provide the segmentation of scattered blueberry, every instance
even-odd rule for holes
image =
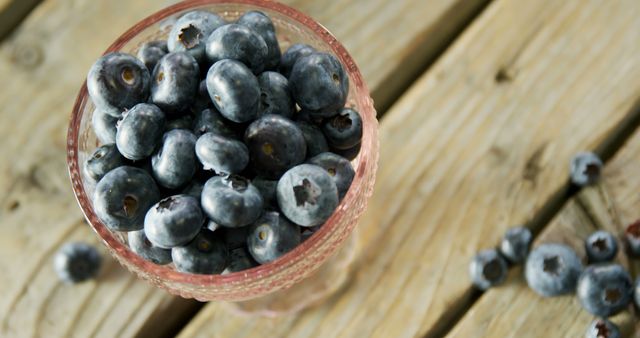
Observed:
[[[89,159],[85,163],[85,170],[92,179],[98,181],[107,173],[113,169],[125,165],[126,160],[118,151],[114,143],[106,144],[96,148]]]
[[[576,287],[577,281],[583,268],[582,263],[580,259],[572,248],[562,244],[548,243],[550,244],[543,244],[534,249],[528,256],[525,267],[525,276],[529,287],[542,296],[549,297],[570,293],[574,291]]]
[[[159,265],[163,265],[171,263],[171,250],[158,247],[151,243],[146,236],[144,230],[140,230],[136,231],[128,232],[128,243],[132,251],[144,259]]]
[[[222,274],[226,274],[230,273],[237,272],[249,269],[259,265],[259,263],[255,261],[245,247],[239,247],[241,248],[234,249],[230,251],[229,259],[229,263],[227,267]]]
[[[585,337],[588,338],[620,338],[621,336],[619,328],[615,324],[608,320],[599,318],[592,321],[589,325],[587,329]]]
[[[500,245],[500,253],[510,262],[515,264],[524,262],[527,257],[532,239],[532,233],[528,228],[522,227],[515,227],[506,231]]]
[[[312,157],[322,153],[329,151],[329,147],[326,139],[320,128],[313,124],[303,121],[296,121],[295,123],[301,130],[307,146],[306,157]]]
[[[247,238],[247,244],[249,252],[256,261],[262,264],[268,263],[276,259],[295,248],[301,241],[301,235],[298,226],[290,222],[278,212],[266,212],[255,222],[251,229]]]
[[[209,94],[213,103],[220,113],[226,118],[234,122],[240,123],[247,122],[255,118],[259,112],[260,104],[260,90],[258,80],[244,64],[234,60],[225,59],[217,62],[209,69],[206,79]]]
[[[261,94],[260,115],[273,114],[281,115],[291,119],[295,112],[295,103],[291,96],[287,78],[276,72],[266,71],[259,75],[258,78]]]
[[[360,143],[355,146],[351,148],[342,150],[340,149],[336,149],[334,148],[330,149],[332,153],[333,152],[351,161],[355,159],[357,157],[360,152],[361,147],[361,143]]]
[[[261,73],[265,67],[268,53],[268,46],[261,36],[251,29],[245,26],[237,24],[227,24],[216,29],[208,38],[206,44],[206,54],[209,62],[214,63],[224,59],[230,59],[242,62],[256,74]]]
[[[269,180],[261,177],[257,177],[252,180],[252,183],[260,192],[264,202],[264,207],[272,210],[278,207],[277,203],[276,190],[278,182],[277,180]]]
[[[219,135],[232,138],[236,138],[237,136],[228,122],[215,108],[203,110],[197,113],[196,116],[193,127],[194,133],[199,137],[207,133],[212,132]]]
[[[163,199],[149,209],[144,220],[144,232],[151,243],[158,247],[167,249],[185,244],[191,241],[199,232],[202,227],[204,221],[202,211],[197,199],[188,195],[175,195]]]
[[[301,108],[310,110],[315,115],[323,117],[330,117],[336,114],[337,110],[343,107],[346,101],[349,85],[347,75],[342,65],[335,56],[325,53],[316,52],[298,59],[293,68],[289,79],[289,83],[295,100]]]
[[[585,241],[585,249],[590,263],[598,263],[610,261],[614,259],[618,251],[617,240],[612,233],[605,231],[596,231],[589,236]]]
[[[70,242],[63,245],[56,253],[54,257],[54,268],[59,278],[66,283],[79,283],[94,278],[97,274],[102,263],[102,258],[96,247],[80,242]]]
[[[140,48],[137,54],[138,59],[142,61],[150,72],[154,71],[155,66],[162,57],[168,53],[167,41],[162,40],[157,40],[144,43]]]
[[[469,267],[470,276],[474,285],[481,290],[486,290],[499,284],[503,283],[506,278],[508,270],[507,263],[500,255],[496,249],[487,249],[479,252],[473,259]]]
[[[281,74],[288,78],[289,78],[292,70],[297,60],[302,57],[309,55],[317,51],[314,48],[306,44],[297,43],[292,45],[282,54],[280,64],[279,70]]]
[[[237,20],[237,24],[243,25],[251,29],[263,38],[267,46],[267,54],[265,60],[265,69],[275,69],[279,64],[281,55],[278,41],[276,35],[275,28],[270,18],[260,11],[248,11]]]
[[[640,257],[640,220],[631,224],[626,228],[625,233],[625,237],[627,244],[627,248],[630,254],[635,257]]]
[[[241,172],[247,165],[249,161],[249,152],[244,143],[224,136],[210,132],[203,135],[198,138],[195,148],[196,153],[198,158],[203,165],[205,170],[213,170],[219,174],[236,174]]]
[[[600,158],[595,154],[591,152],[580,152],[572,158],[570,166],[570,175],[572,183],[580,187],[589,185],[594,183],[599,179],[603,164]]]
[[[116,131],[117,131],[116,126],[118,118],[112,116],[106,113],[101,110],[96,108],[93,113],[92,118],[92,126],[97,138],[102,144],[115,143]]]
[[[632,300],[633,292],[632,281],[630,275],[623,267],[618,264],[599,264],[589,266],[585,269],[578,280],[577,289],[577,295],[583,307],[589,312],[594,315],[602,317],[607,317],[615,315],[627,307]]]
[[[352,183],[355,173],[355,172],[350,162],[346,159],[340,156],[330,152],[326,152],[315,156],[307,161],[309,164],[313,164],[322,167],[332,178],[336,185],[340,200],[344,197]]]
[[[188,52],[173,52],[166,55],[159,60],[153,72],[153,78],[151,82],[151,102],[155,104],[166,112],[180,113],[187,110],[189,106],[193,101],[198,90],[199,82],[199,76],[200,70],[197,62]]]
[[[197,161],[195,151],[196,137],[190,130],[182,129],[175,129],[167,132],[163,135],[163,139],[161,145],[152,157],[151,160],[153,176],[159,185],[171,189],[175,189],[185,185],[191,180],[196,170]]]
[[[206,182],[202,192],[201,203],[204,211],[210,219],[222,226],[229,227],[239,227],[248,225],[252,223],[259,217],[263,207],[263,201],[258,189],[247,180],[238,176],[233,175],[226,177],[214,176]]]
[[[184,246],[176,247],[172,249],[172,259],[177,270],[181,272],[197,274],[219,274],[225,269],[228,263],[229,253],[224,243],[213,232],[203,229],[190,243]]]
[[[201,65],[205,60],[205,54],[206,40],[213,31],[226,23],[224,19],[217,15],[206,11],[193,11],[185,14],[177,20],[169,34],[167,44],[170,52],[186,51],[192,55]]]
[[[184,115],[170,120],[166,122],[165,127],[165,131],[168,131],[176,129],[186,129],[191,130],[194,123],[194,118],[190,115]]]
[[[156,106],[152,104],[141,103],[135,106],[124,114],[123,120],[118,125],[116,137],[116,144],[119,151],[124,157],[133,160],[141,160],[151,155],[155,149],[160,143],[164,131],[165,119],[164,113]]]
[[[354,110],[350,108],[343,108],[338,114],[326,121],[323,125],[322,129],[328,142],[331,147],[339,149],[348,149],[353,147],[360,143],[363,131],[361,116]]]

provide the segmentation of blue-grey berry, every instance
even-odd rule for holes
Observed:
[[[277,187],[277,196],[278,204],[283,214],[289,219],[299,225],[308,227],[322,224],[332,215],[338,204],[339,200],[337,187],[332,178],[325,169],[316,165],[308,164],[301,164],[291,169],[284,174],[279,181]]]
[[[165,131],[168,131],[176,129],[184,129],[191,130],[194,123],[194,119],[192,115],[185,115],[174,118],[166,122],[165,127]]]
[[[309,110],[315,115],[322,117],[330,117],[336,114],[336,111],[344,106],[347,98],[349,86],[348,76],[339,60],[332,54],[316,52],[298,59],[293,68],[289,79],[289,83],[293,96],[295,100],[301,108]]]
[[[277,179],[287,170],[292,167],[303,162],[306,156],[306,150],[307,146],[302,132],[298,126],[290,120],[280,115],[265,115],[251,123],[245,132],[244,140],[248,148],[250,155],[250,161],[253,168],[258,175],[271,179]]]
[[[200,80],[199,78],[200,70],[197,62],[188,52],[173,52],[166,55],[159,60],[153,72],[153,77],[151,83],[151,95],[150,100],[164,111],[174,113],[181,113],[188,110],[189,105],[193,102],[197,92]]]
[[[353,147],[361,142],[363,131],[362,121],[358,112],[350,108],[342,108],[338,114],[326,121],[323,125],[322,130],[330,146],[337,149],[348,149]]]
[[[203,165],[205,170],[213,170],[219,174],[236,174],[242,172],[249,162],[249,152],[245,144],[237,140],[210,132],[199,137],[195,146],[195,151],[199,160]]]
[[[158,265],[163,265],[171,263],[171,250],[158,247],[151,243],[146,236],[144,230],[137,231],[128,232],[128,243],[131,250],[144,259]]]
[[[510,262],[515,264],[524,262],[526,260],[532,240],[532,232],[527,228],[519,226],[510,229],[505,232],[500,245],[500,252]]]
[[[288,220],[278,212],[266,212],[253,224],[247,238],[247,244],[248,250],[252,257],[258,262],[262,264],[268,263],[275,260],[281,256],[295,248],[301,241],[301,235],[299,227]]]
[[[252,180],[252,183],[260,192],[264,202],[264,207],[271,210],[278,208],[277,202],[276,191],[278,180],[271,180],[261,177],[257,177]]]
[[[226,23],[223,18],[213,13],[205,11],[192,11],[185,14],[178,19],[170,31],[167,42],[169,51],[173,52],[182,51],[186,51],[192,55],[198,62],[202,64],[206,58],[205,52],[206,40],[213,31]]]
[[[224,243],[212,232],[206,229],[202,229],[195,239],[185,246],[176,247],[172,249],[172,258],[177,271],[186,273],[201,274],[219,274],[225,269],[228,263],[229,253]]]
[[[95,180],[98,181],[108,172],[118,167],[125,165],[126,160],[118,151],[115,144],[112,143],[103,145],[95,149],[91,156],[85,163],[85,170],[90,177]]]
[[[591,152],[580,152],[573,157],[570,164],[570,176],[572,183],[580,187],[590,185],[596,182],[600,176],[603,164],[600,158],[595,154]]]
[[[142,229],[145,215],[148,209],[160,199],[160,194],[157,186],[154,180],[145,170],[129,166],[121,166],[109,172],[100,180],[96,186],[93,198],[93,206],[98,217],[107,227],[113,231],[132,231]]]
[[[627,246],[627,249],[630,255],[636,257],[640,257],[640,220],[635,222],[628,225],[625,231],[625,238]]]
[[[508,270],[507,264],[503,257],[494,249],[482,250],[474,256],[469,267],[469,272],[473,283],[479,290],[486,290],[499,284],[503,283],[506,278]]]
[[[197,163],[195,152],[196,137],[190,130],[184,129],[175,129],[167,132],[163,135],[163,139],[161,145],[151,158],[153,176],[159,185],[171,189],[175,189],[186,185],[191,179],[196,171]]]
[[[593,233],[585,240],[585,249],[590,263],[598,263],[610,261],[614,259],[618,251],[617,241],[613,234],[609,232],[600,230]]]
[[[251,29],[263,38],[267,46],[267,53],[265,61],[265,69],[275,69],[279,64],[281,55],[280,48],[277,38],[275,27],[269,17],[265,14],[259,11],[248,11],[237,20],[237,24],[244,25]]]
[[[295,103],[291,95],[287,78],[276,72],[266,71],[258,76],[258,80],[261,92],[261,96],[260,115],[273,114],[281,115],[291,119],[295,112]]]
[[[229,227],[240,227],[248,225],[252,223],[259,217],[263,207],[263,201],[258,189],[247,180],[238,176],[233,175],[226,177],[214,176],[207,181],[202,192],[201,203],[204,211],[210,219],[222,226]]]
[[[116,131],[117,131],[116,126],[118,118],[110,115],[97,108],[93,111],[92,120],[92,124],[93,130],[101,144],[115,143]]]
[[[143,44],[140,48],[137,54],[138,59],[142,61],[150,72],[154,71],[155,66],[162,57],[168,53],[167,41],[163,40],[158,40],[154,41],[150,41]]]
[[[229,257],[229,263],[225,270],[224,270],[222,274],[225,274],[242,271],[252,268],[259,265],[259,263],[255,261],[246,248],[244,246],[239,248],[231,250]]]
[[[306,109],[301,109],[296,113],[294,117],[297,122],[305,122],[316,126],[321,127],[321,126],[325,119],[324,117],[313,115],[315,114]],[[337,114],[337,111],[334,113]]]
[[[89,72],[87,78],[87,86],[88,92],[95,106],[105,113],[116,117],[120,117],[123,111],[132,107],[141,102],[145,102],[149,95],[150,81],[150,75],[145,65],[135,57],[125,53],[115,52],[104,55],[95,62]]]
[[[122,121],[118,124],[116,136],[116,144],[119,151],[125,158],[132,160],[140,160],[150,156],[160,143],[164,130],[166,120],[165,115],[158,107],[152,104],[140,103],[135,106],[124,114]]]
[[[251,72],[245,65],[240,62],[233,60],[226,59],[216,62],[209,70],[206,77],[208,91],[213,103],[220,113],[226,118],[234,122],[241,123],[247,122],[253,120],[258,115],[260,104],[260,90],[257,78]]]
[[[102,257],[95,247],[85,243],[79,242],[68,242],[61,247],[56,253],[54,257],[54,269],[61,280],[66,283],[79,283],[95,277],[99,271],[102,261]]]
[[[542,296],[547,297],[557,296],[574,292],[579,276],[583,269],[582,262],[573,249],[563,244],[547,243],[536,247],[528,256],[525,266],[525,277],[530,288]]]
[[[355,146],[351,148],[347,149],[341,149],[331,148],[330,151],[335,153],[351,161],[352,161],[359,155],[361,148],[362,143],[360,143]]]
[[[313,157],[321,153],[328,152],[329,148],[328,144],[324,135],[319,127],[313,124],[303,121],[296,121],[295,124],[299,127],[302,132],[307,148],[306,155],[308,158]]]
[[[585,336],[587,338],[620,338],[621,334],[619,328],[615,324],[610,321],[606,319],[599,318],[592,321],[587,328]]]
[[[589,266],[584,270],[579,279],[577,286],[577,295],[583,307],[592,314],[601,317],[607,317],[615,315],[626,308],[632,300],[633,294],[632,280],[628,272],[619,264],[604,263]]]
[[[247,243],[247,237],[249,233],[250,226],[244,226],[242,227],[232,228],[224,227],[220,227],[219,232],[221,237],[229,249],[230,250],[245,247]]]
[[[188,195],[175,195],[163,199],[149,209],[144,220],[144,230],[147,237],[151,243],[158,247],[166,249],[187,244],[197,235],[202,227],[204,221],[202,211],[197,199]]]
[[[342,199],[348,191],[355,176],[355,172],[350,162],[346,159],[336,154],[330,152],[326,152],[317,155],[307,161],[307,163],[317,165],[323,168],[331,177],[335,183],[338,191],[339,198]]]
[[[204,185],[204,183],[199,180],[195,179],[194,179],[182,190],[182,194],[190,195],[190,196],[194,197],[199,200],[200,200],[202,192]]]
[[[280,62],[279,69],[280,73],[286,77],[289,78],[294,65],[298,59],[305,56],[317,52],[314,48],[306,44],[297,43],[292,45],[282,54]]]
[[[230,59],[239,61],[245,64],[255,74],[261,73],[265,67],[267,58],[268,48],[263,38],[253,30],[245,26],[236,24],[229,24],[220,27],[211,33],[206,42],[206,54],[209,62],[214,63],[224,59]]]
[[[208,108],[196,113],[193,128],[194,133],[199,137],[207,133],[212,132],[219,135],[232,138],[237,138],[237,136],[229,122],[214,108]]]

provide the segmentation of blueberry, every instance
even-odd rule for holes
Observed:
[[[191,180],[196,170],[197,161],[194,148],[197,140],[195,136],[190,130],[182,129],[175,129],[167,132],[163,135],[163,139],[161,145],[151,158],[153,176],[159,185],[171,189],[175,189],[185,185]]]
[[[147,237],[151,243],[158,247],[166,249],[186,244],[192,240],[199,232],[202,227],[204,221],[202,211],[197,199],[188,195],[175,195],[163,199],[149,209],[144,220],[144,230]]]
[[[493,249],[484,250],[475,255],[469,266],[469,271],[473,283],[479,290],[486,290],[499,284],[503,283],[506,278],[508,270],[506,261],[500,255],[497,250]]]
[[[220,227],[219,232],[228,249],[230,250],[240,248],[246,246],[247,242],[247,237],[251,226],[242,226],[244,227],[230,228],[224,227]]]
[[[224,19],[217,15],[206,11],[193,11],[183,15],[177,20],[169,34],[167,43],[169,51],[173,52],[182,51],[186,51],[192,55],[198,62],[202,64],[206,58],[205,52],[206,40],[211,33],[219,27],[225,24]]]
[[[633,292],[632,281],[628,272],[619,264],[600,264],[588,266],[581,274],[577,285],[577,292],[578,298],[585,309],[592,314],[601,317],[607,317],[612,316],[618,313],[628,306],[632,299]]]
[[[224,59],[230,59],[239,61],[245,64],[255,74],[261,73],[265,66],[268,52],[268,47],[263,38],[251,29],[245,26],[236,24],[230,24],[219,27],[208,38],[206,44],[206,54],[209,62],[214,63]]]
[[[292,221],[299,225],[308,227],[322,224],[332,215],[337,206],[339,201],[337,188],[331,176],[321,167],[309,164],[302,164],[291,169],[285,173],[279,181],[277,187],[277,196],[278,204],[284,215]]]
[[[151,155],[155,149],[160,143],[164,130],[165,120],[165,115],[158,107],[152,104],[141,103],[135,106],[125,114],[117,129],[116,140],[116,144],[118,149],[123,156],[131,160],[141,160]]]
[[[279,69],[280,73],[286,77],[289,78],[292,70],[297,60],[302,57],[309,55],[317,51],[312,47],[308,45],[304,44],[297,43],[292,45],[282,54]]]
[[[232,125],[214,108],[206,109],[196,114],[193,127],[194,133],[199,137],[206,133],[212,132],[219,135],[231,138],[237,138],[237,136],[233,129]]]
[[[171,263],[171,250],[158,247],[151,243],[146,236],[144,230],[137,231],[128,232],[128,243],[131,250],[144,259],[159,265],[163,265]]]
[[[331,176],[337,187],[339,198],[342,199],[347,192],[352,182],[355,175],[355,172],[350,162],[346,159],[340,156],[330,152],[324,152],[308,160],[308,164],[313,164],[322,167]]]
[[[112,116],[106,113],[99,109],[95,109],[92,116],[92,126],[97,138],[102,144],[115,143],[116,131],[117,131],[116,126],[118,118]]]
[[[337,58],[330,54],[316,52],[298,59],[293,68],[289,79],[289,83],[295,100],[301,108],[311,110],[315,116],[330,117],[336,114],[336,111],[344,106],[348,93],[349,84],[347,75],[342,65]]]
[[[287,79],[279,73],[270,71],[266,71],[258,76],[258,80],[261,92],[261,96],[260,115],[272,114],[276,114],[284,116],[288,118],[292,118],[295,111],[295,103],[292,98],[290,92]]]
[[[327,140],[330,146],[337,149],[348,149],[355,146],[361,142],[363,130],[361,117],[356,111],[350,108],[343,108],[337,115],[327,120],[323,125],[322,129]]]
[[[267,54],[265,60],[265,69],[275,69],[279,64],[281,55],[280,48],[277,38],[275,28],[270,18],[265,14],[259,11],[248,11],[237,20],[237,24],[245,26],[251,29],[263,38],[267,46]]]
[[[224,136],[210,132],[203,135],[198,138],[195,148],[196,153],[198,158],[203,165],[205,170],[213,169],[217,174],[236,174],[241,172],[247,165],[249,161],[249,152],[244,143]]]
[[[610,321],[606,319],[594,319],[589,325],[587,329],[585,337],[588,338],[620,338],[621,336],[619,328],[615,324]]]
[[[166,55],[159,60],[153,72],[153,78],[151,82],[151,102],[155,104],[166,112],[178,113],[187,110],[188,106],[192,103],[198,90],[199,84],[199,76],[200,70],[197,62],[189,53],[183,52],[173,52]]]
[[[228,251],[224,243],[213,232],[203,229],[195,238],[195,239],[185,246],[176,247],[172,249],[172,258],[177,270],[181,272],[199,274],[219,274],[225,269],[228,263],[229,255]]]
[[[168,131],[176,129],[186,129],[191,130],[194,123],[194,118],[190,115],[184,115],[170,120],[166,122],[165,127],[165,131]]]
[[[150,74],[146,67],[143,63],[133,56],[125,53],[116,52],[107,54],[98,59],[93,65],[90,70],[87,77],[87,86],[88,92],[95,106],[105,113],[116,117],[120,117],[123,111],[130,108],[139,103],[146,101],[149,94],[150,82]]]
[[[317,116],[312,112],[303,108],[296,113],[294,117],[297,122],[305,122],[320,127],[324,121],[324,117]],[[335,113],[337,114],[337,110]]]
[[[90,158],[85,163],[85,169],[90,177],[97,181],[101,179],[104,175],[113,169],[125,165],[125,159],[118,151],[114,143],[103,145],[95,149]]]
[[[500,245],[500,252],[506,259],[512,263],[521,263],[525,261],[527,257],[532,239],[532,233],[528,228],[522,227],[515,227],[506,231]]]
[[[250,155],[250,161],[256,173],[266,178],[273,179],[277,179],[288,169],[304,161],[306,156],[306,150],[307,146],[302,132],[298,126],[290,120],[280,115],[266,115],[261,117],[249,125],[245,132],[244,140],[247,145]]]
[[[631,224],[626,228],[625,233],[625,237],[629,254],[636,257],[640,257],[640,220]]]
[[[550,243],[548,244],[543,244],[534,249],[528,256],[525,267],[525,276],[529,287],[542,296],[549,297],[570,293],[574,291],[576,287],[577,281],[583,268],[582,263],[573,249],[565,245],[561,244]]]
[[[102,257],[95,247],[85,243],[79,242],[68,242],[58,249],[54,257],[54,269],[59,277],[63,282],[71,284],[78,283],[94,278],[97,274],[102,263]]]
[[[252,180],[252,184],[258,189],[261,194],[263,198],[265,208],[271,209],[272,210],[278,207],[277,204],[276,189],[278,181],[276,180],[269,180],[261,177],[257,177]]]
[[[342,150],[340,149],[331,148],[330,150],[335,153],[351,161],[352,161],[357,157],[360,152],[361,147],[361,143],[360,143],[355,146],[351,148]]]
[[[290,222],[278,212],[265,212],[252,226],[247,239],[247,244],[249,252],[256,261],[263,264],[273,261],[296,247],[301,241],[301,234],[298,226]]]
[[[230,251],[229,262],[227,267],[222,274],[226,274],[230,273],[237,272],[249,269],[259,265],[251,256],[247,249],[244,246]]]
[[[257,115],[259,111],[260,88],[257,79],[246,66],[239,62],[234,60],[222,60],[215,63],[209,70],[206,77],[208,91],[213,103],[220,113],[226,118],[234,122],[243,123],[254,119]]]
[[[185,194],[194,197],[199,200],[200,200],[202,192],[204,185],[200,180],[193,180],[182,190],[182,194]]]
[[[580,152],[572,158],[570,166],[570,175],[572,183],[580,187],[590,185],[594,183],[599,179],[603,164],[600,158],[595,154],[591,152]]]
[[[310,123],[302,121],[296,121],[295,123],[301,130],[307,146],[306,153],[306,157],[312,157],[325,152],[329,152],[329,147],[325,137],[320,128]]]
[[[316,226],[312,227],[301,227],[301,240],[304,241],[305,241],[309,238],[321,228],[321,226]]]
[[[585,249],[590,263],[597,263],[610,261],[614,259],[618,250],[617,240],[610,232],[604,231],[596,231],[589,236],[585,241]]]
[[[140,48],[137,54],[138,59],[142,61],[150,72],[152,72],[155,66],[162,57],[168,53],[167,41],[162,40],[157,40],[144,43]]]
[[[201,200],[202,208],[209,218],[222,226],[229,227],[239,227],[248,225],[254,222],[260,215],[263,205],[263,201],[259,191],[247,180],[238,176],[232,175],[228,177],[223,177],[217,176],[213,177],[206,182],[203,190]]]
[[[145,170],[129,166],[121,166],[109,172],[100,180],[96,186],[93,198],[93,205],[97,216],[108,228],[114,231],[130,231],[142,229],[145,215],[148,209],[160,199],[160,193],[152,177]]]

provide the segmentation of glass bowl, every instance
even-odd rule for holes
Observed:
[[[356,174],[351,187],[335,212],[321,228],[296,248],[273,262],[244,271],[222,275],[204,275],[181,273],[168,266],[160,266],[144,260],[129,249],[126,243],[126,233],[112,232],[97,218],[91,200],[95,185],[84,173],[83,164],[98,144],[91,123],[94,107],[87,93],[86,83],[82,85],[74,105],[68,130],[67,159],[73,190],[80,206],[88,222],[120,263],[140,277],[173,294],[202,301],[217,300],[237,301],[251,299],[290,287],[316,271],[324,262],[334,254],[352,232],[364,210],[373,190],[378,158],[378,138],[376,114],[368,89],[353,59],[330,32],[305,14],[279,3],[261,0],[194,0],[180,3],[166,8],[141,21],[118,38],[105,52],[122,51],[135,55],[141,44],[148,41],[166,37],[176,19],[185,12],[197,9],[212,11],[230,21],[236,19],[244,12],[254,9],[262,11],[270,16],[275,25],[281,48],[285,50],[293,43],[306,43],[320,50],[336,55],[345,67],[351,82],[347,104],[360,112],[363,122],[363,139],[360,153],[353,163]]]

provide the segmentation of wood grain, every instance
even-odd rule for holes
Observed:
[[[182,337],[257,337],[267,334],[272,337],[401,337],[440,336],[459,311],[465,311],[472,294],[467,273],[468,260],[476,250],[496,245],[505,229],[531,219],[554,193],[567,184],[567,169],[570,158],[576,151],[595,148],[623,118],[640,91],[640,63],[638,59],[640,32],[640,4],[636,1],[536,1],[500,0],[492,3],[440,60],[392,108],[381,125],[381,158],[378,182],[368,210],[359,227],[364,250],[356,262],[351,280],[341,291],[324,304],[295,315],[272,318],[248,318],[235,315],[220,304],[210,303],[183,332]]]

